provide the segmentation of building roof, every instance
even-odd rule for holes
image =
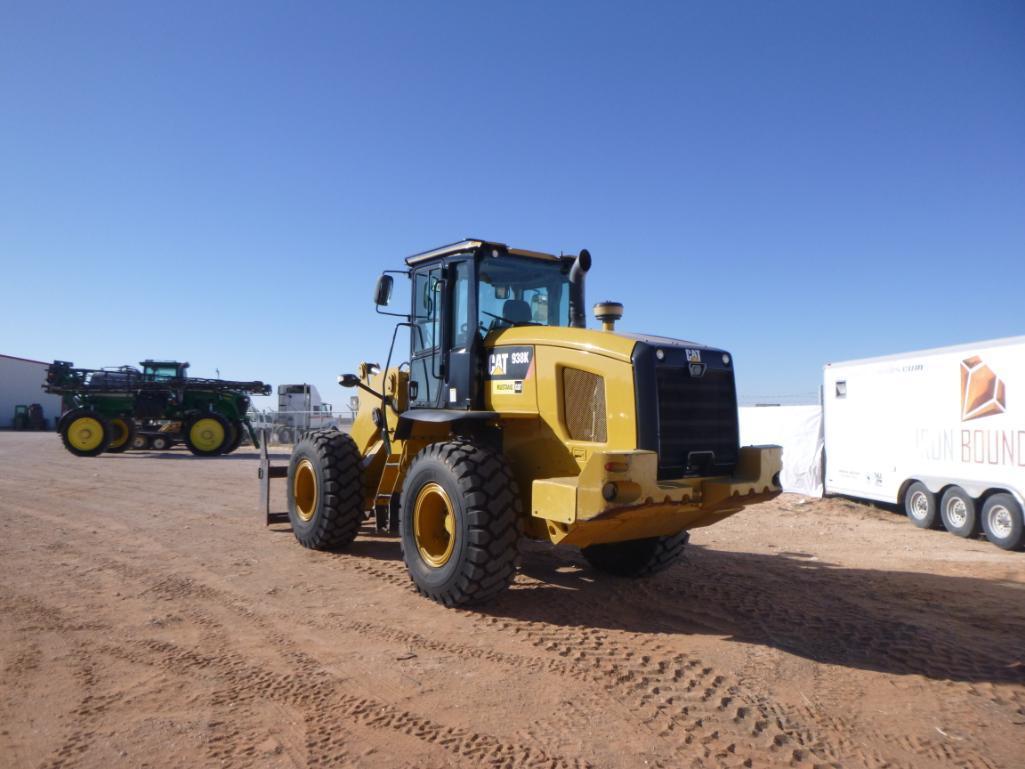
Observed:
[[[20,361],[43,365],[49,365],[50,362],[42,361],[4,354],[0,354],[0,358],[3,358]]]

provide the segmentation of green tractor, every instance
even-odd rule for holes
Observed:
[[[259,442],[246,416],[251,395],[270,395],[271,387],[259,381],[244,382],[187,377],[188,362],[144,360],[140,364],[142,370],[129,366],[104,369],[75,368],[71,362],[57,361],[49,366],[44,391],[61,395],[69,407],[58,421],[58,431],[67,450],[78,456],[95,456],[103,452],[119,453],[133,447],[137,421],[162,420],[182,423],[182,440],[192,453],[199,456],[212,456],[230,453],[239,446],[246,428],[256,446]]]

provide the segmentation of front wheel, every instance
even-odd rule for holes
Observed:
[[[924,484],[916,481],[909,486],[905,494],[904,501],[905,512],[913,524],[919,528],[932,529],[938,528],[941,522],[938,514],[936,496]]]
[[[129,417],[115,417],[110,420],[111,436],[106,451],[110,453],[122,453],[132,447],[135,434],[135,428],[134,421]]]
[[[361,455],[353,439],[348,435],[335,430],[323,430],[309,433],[300,440],[292,452],[287,475],[287,495],[289,516],[295,537],[304,547],[320,550],[346,547],[354,540],[363,520],[363,493]]]
[[[1005,493],[996,493],[987,498],[982,507],[982,525],[988,540],[999,547],[1006,550],[1019,550],[1025,543],[1025,523],[1021,506],[1011,494]]]
[[[104,451],[110,442],[111,430],[109,423],[98,413],[92,409],[81,408],[68,413],[61,421],[60,431],[63,444],[68,451],[77,456],[89,457],[98,455]]]
[[[132,441],[132,448],[135,450],[146,450],[150,448],[150,439],[148,435],[136,433]]]
[[[195,456],[213,456],[220,453],[230,437],[230,424],[224,417],[218,414],[211,412],[194,417],[185,423],[184,438],[187,447]]]
[[[679,560],[689,539],[689,533],[685,531],[674,535],[618,542],[598,544],[584,547],[580,550],[586,559],[595,569],[618,576],[629,577],[644,577],[653,575],[667,569]]]
[[[404,561],[411,578],[420,593],[447,606],[464,605],[490,599],[507,588],[515,574],[519,558],[520,514],[519,490],[504,456],[466,441],[452,441],[429,445],[416,456],[406,476],[401,492],[400,537]]]

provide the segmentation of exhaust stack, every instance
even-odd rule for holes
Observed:
[[[584,248],[575,259],[569,271],[569,280],[570,326],[582,328],[586,327],[586,312],[584,308],[585,294],[585,276],[591,265],[591,254]]]

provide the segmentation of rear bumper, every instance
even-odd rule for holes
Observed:
[[[753,504],[773,498],[781,492],[779,485],[782,449],[778,446],[742,447],[734,475],[726,477],[687,478],[677,480],[657,480],[658,454],[648,451],[594,452],[578,477],[536,479],[532,485],[532,517],[543,524],[551,541],[579,546],[674,534],[684,530],[713,524]]]

